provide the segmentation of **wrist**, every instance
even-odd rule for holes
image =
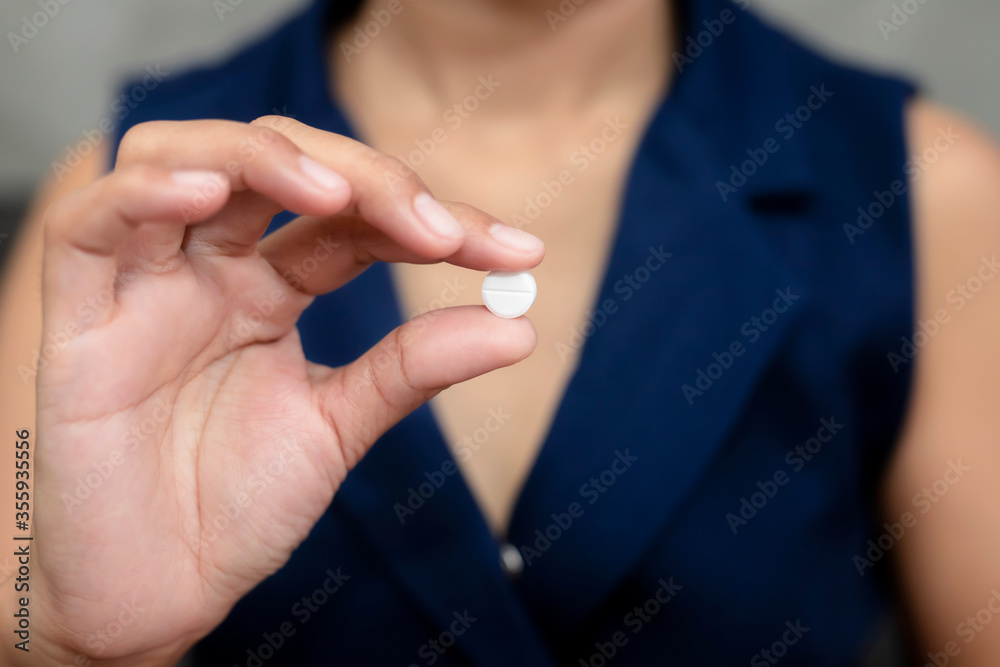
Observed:
[[[0,650],[0,667],[172,667],[181,659],[189,647],[187,644],[129,655],[110,658],[100,655],[94,646],[89,646],[86,637],[68,632],[64,623],[45,604],[40,580],[37,585],[33,581],[31,594],[10,591],[0,597],[0,611],[4,620],[2,624],[4,643]],[[27,629],[24,628],[22,597],[28,599],[28,614]]]
[[[53,623],[51,615],[47,614],[41,602],[41,597],[36,590],[37,577],[33,577],[30,591],[6,590],[0,600],[0,609],[3,619],[3,646],[0,652],[4,659],[3,666],[8,667],[55,667],[93,665],[93,661],[78,660],[77,655],[69,647],[60,645],[56,638],[58,625]]]
[[[41,611],[33,593],[25,591],[6,590],[0,597],[0,612],[3,618],[2,629],[3,644],[0,650],[4,667],[74,665],[74,658],[71,653],[47,638],[44,629],[47,625],[45,616]]]

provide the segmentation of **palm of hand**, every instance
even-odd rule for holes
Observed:
[[[278,327],[252,316],[261,308],[285,309],[289,323],[309,299],[284,286],[267,263],[254,256],[205,260],[210,265],[197,271],[190,263],[168,275],[142,275],[135,279],[113,320],[73,341],[49,366],[39,382],[48,404],[40,406],[40,437],[58,464],[44,467],[42,493],[59,496],[59,509],[37,521],[38,540],[48,543],[47,534],[58,531],[63,547],[43,551],[42,560],[50,593],[64,604],[58,623],[66,629],[89,635],[116,621],[124,606],[138,610],[134,622],[150,632],[124,633],[108,652],[127,654],[218,623],[236,600],[283,564],[319,518],[348,470],[341,443],[322,410],[333,409],[318,398],[316,380],[322,371],[305,361],[294,325]],[[216,269],[245,287],[237,292],[206,277]],[[96,488],[78,488],[81,480],[95,480],[101,476]],[[129,636],[141,637],[148,646],[133,646]],[[95,601],[107,614],[95,615]]]
[[[375,261],[448,262],[477,270],[524,270],[537,264],[545,251],[540,242],[468,206],[436,203],[414,174],[386,190],[384,175],[398,171],[392,160],[350,140],[283,119],[267,118],[252,126],[216,121],[148,124],[122,145],[115,172],[54,204],[48,215],[43,294],[44,336],[68,340],[38,375],[38,423],[35,606],[44,624],[49,657],[58,660],[77,653],[127,664],[165,664],[218,624],[242,595],[284,564],[327,507],[347,473],[386,429],[445,387],[524,359],[535,346],[535,332],[527,319],[500,320],[481,307],[451,307],[408,321],[353,363],[333,369],[306,362],[294,323],[315,295],[339,288]],[[325,260],[300,284],[287,280],[289,268],[314,252],[321,240]],[[306,215],[262,240],[270,216],[284,208]],[[306,157],[300,144],[324,156],[345,177]],[[120,624],[129,628],[108,642],[101,633]],[[260,150],[244,156],[245,141],[256,141]],[[219,166],[241,165],[220,180]],[[192,163],[204,172],[177,170]]]

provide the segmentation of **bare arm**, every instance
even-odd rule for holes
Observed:
[[[919,350],[915,362],[913,394],[904,433],[884,486],[886,521],[899,522],[907,514],[912,524],[894,548],[924,660],[934,653],[941,664],[992,667],[1000,663],[1000,385],[1000,178],[1000,152],[990,137],[965,119],[926,102],[916,102],[908,112],[911,155],[933,150],[938,156],[914,182],[913,193],[918,280],[917,317],[920,322],[935,322],[924,327],[926,339],[914,335]],[[950,145],[941,137],[951,130],[955,141]]]

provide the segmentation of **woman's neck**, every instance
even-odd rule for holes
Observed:
[[[670,57],[676,38],[674,15],[668,0],[600,0],[545,2],[530,0],[367,0],[355,18],[341,27],[332,44],[338,96],[367,103],[398,105],[401,113],[440,115],[440,111],[476,92],[482,76],[501,94],[491,95],[488,114],[505,114],[509,112],[557,116],[578,111],[620,96],[630,97],[654,87],[661,92],[671,77]]]

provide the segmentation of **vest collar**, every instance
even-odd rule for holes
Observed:
[[[706,43],[682,68],[669,95],[653,117],[635,160],[623,208],[621,227],[597,304],[614,303],[615,309],[585,342],[580,364],[515,509],[509,537],[531,563],[512,587],[499,568],[497,547],[460,476],[451,477],[417,513],[402,524],[393,506],[451,458],[428,409],[423,408],[385,437],[350,475],[334,500],[334,510],[353,523],[417,607],[442,630],[465,611],[485,621],[457,638],[456,645],[478,664],[553,664],[538,627],[551,637],[566,636],[612,592],[671,519],[706,472],[809,299],[806,285],[767,235],[767,203],[809,202],[820,184],[804,136],[784,137],[777,123],[808,101],[809,87],[794,86],[790,46],[782,39],[758,40],[766,31],[754,17],[724,0],[696,0],[685,5],[683,45]],[[323,1],[309,9],[288,86],[305,123],[348,134],[350,126],[328,100],[330,78],[324,66]],[[392,286],[384,267],[375,267],[355,282],[369,297],[347,299],[360,312],[339,314],[385,328],[359,336],[376,339],[398,321],[394,303],[383,303]],[[720,186],[772,137],[780,147],[725,198]],[[782,312],[765,332],[743,327],[769,309]],[[568,529],[553,529],[575,503],[582,511]],[[329,345],[352,344],[335,336]],[[737,342],[743,351],[728,360]]]

